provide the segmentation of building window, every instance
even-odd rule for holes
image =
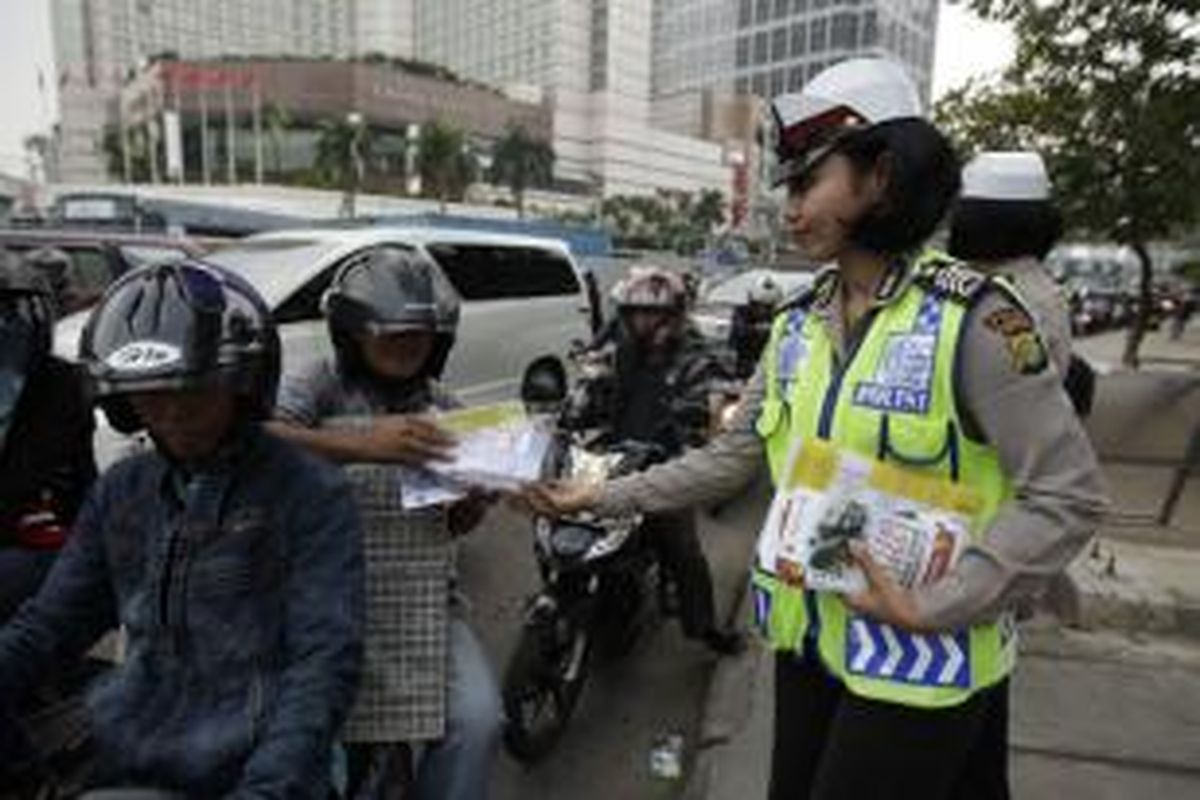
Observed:
[[[812,0],[812,7],[814,11],[818,11],[823,10],[829,6],[829,0]]]
[[[755,21],[760,24],[769,20],[771,8],[771,0],[757,0],[756,7]]]
[[[754,0],[740,0],[738,12],[738,23],[739,27],[746,27],[750,25],[753,17],[753,12]]]
[[[804,13],[808,11],[809,0],[793,0],[793,13],[796,14]]]
[[[760,64],[766,63],[768,55],[768,35],[766,31],[760,31],[755,34],[754,43],[754,64]]]
[[[772,31],[771,57],[772,61],[779,61],[787,58],[788,40],[788,28],[784,27],[779,27]]]
[[[785,71],[782,69],[778,69],[771,72],[770,83],[770,96],[773,97],[783,94],[785,87]]]
[[[796,57],[804,55],[807,50],[807,38],[808,34],[806,22],[797,22],[792,24],[791,29],[791,56]]]
[[[870,47],[877,44],[878,36],[876,11],[874,9],[864,12],[862,20],[862,33],[861,42],[864,47]]]
[[[788,72],[788,90],[793,92],[801,90],[805,82],[805,73],[803,65],[795,65],[790,68]]]
[[[774,5],[774,19],[782,19],[788,16],[791,0],[775,0]]]
[[[810,46],[810,53],[824,53],[828,48],[828,18],[819,18],[812,21],[810,28],[811,29]]]
[[[742,36],[737,39],[736,48],[736,67],[746,67],[750,62],[750,36]]]
[[[858,17],[851,13],[843,12],[835,15],[832,19],[831,44],[834,49],[855,49],[858,44]]]
[[[738,94],[748,94],[750,91],[750,83],[748,77],[744,75],[737,77],[735,81],[735,92]]]

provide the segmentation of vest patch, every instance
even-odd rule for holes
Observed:
[[[924,686],[969,688],[971,682],[969,631],[940,634],[916,634],[865,617],[851,617],[847,631],[846,670],[851,674]]]
[[[930,407],[937,341],[935,334],[895,334],[890,337],[871,381],[857,383],[853,397],[853,404],[881,410],[905,413],[926,414]]]
[[[806,314],[802,309],[794,309],[789,312],[785,331],[778,347],[777,378],[782,399],[788,398],[795,377],[801,369],[808,356],[809,345],[803,334],[803,330]]]

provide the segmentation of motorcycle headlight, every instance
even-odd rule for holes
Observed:
[[[575,524],[564,524],[558,526],[553,532],[550,538],[551,548],[555,555],[564,559],[574,559],[583,556],[588,550],[599,535],[597,531],[587,526]]]

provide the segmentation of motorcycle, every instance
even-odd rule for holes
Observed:
[[[504,739],[508,751],[521,762],[533,763],[547,755],[562,737],[594,665],[600,660],[618,658],[629,652],[652,617],[654,588],[661,607],[671,590],[643,536],[641,515],[606,517],[585,513],[564,517],[536,516],[533,526],[534,550],[543,586],[527,601],[523,626],[502,680],[502,699],[508,721]],[[633,442],[609,442],[603,435],[586,432],[580,406],[603,378],[603,369],[589,356],[577,356],[581,379],[575,394],[559,404],[555,442],[548,465],[549,476],[582,480],[610,479],[641,471],[666,457],[657,445]],[[534,401],[527,395],[526,404],[546,406],[546,398]]]

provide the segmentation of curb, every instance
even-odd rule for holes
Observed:
[[[1154,562],[1136,559],[1137,551],[1126,546],[1118,547],[1099,540],[1086,553],[1075,560],[1062,575],[1052,581],[1043,605],[1065,625],[1087,631],[1113,630],[1129,634],[1156,634],[1200,640],[1200,597],[1185,593],[1158,578]],[[1182,551],[1190,556],[1196,551]]]
[[[715,789],[719,763],[724,759],[726,747],[735,742],[753,718],[755,698],[760,669],[768,654],[759,642],[754,631],[748,631],[746,649],[736,656],[723,658],[715,666],[704,698],[697,742],[691,768],[679,797],[683,800],[708,800]],[[744,619],[747,612],[748,589],[743,588],[737,598],[730,616],[733,621]]]

